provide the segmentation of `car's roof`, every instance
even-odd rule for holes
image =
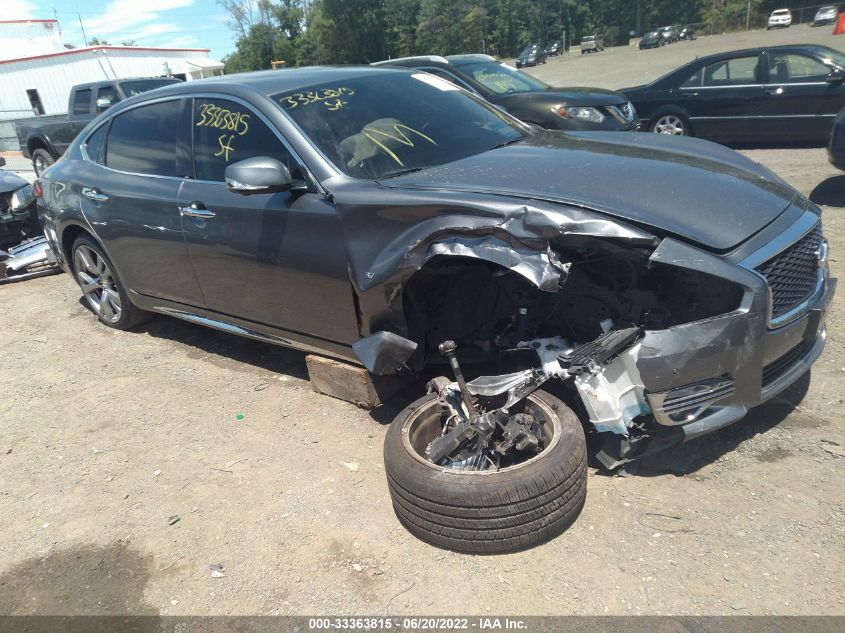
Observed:
[[[380,67],[348,65],[349,66],[320,66],[260,71],[220,76],[192,81],[182,82],[157,89],[154,95],[190,93],[212,86],[217,87],[224,86],[265,95],[272,95],[327,82],[341,81],[363,77],[381,75],[388,73],[405,73],[409,71],[394,67]]]
[[[449,60],[445,57],[437,55],[421,55],[417,56],[412,56],[395,58],[374,62],[370,66],[406,65],[410,65],[424,63],[431,63],[448,64]]]
[[[446,59],[451,63],[457,65],[482,62],[497,61],[492,57],[485,54],[461,54],[459,55],[449,55]]]
[[[823,45],[813,44],[787,44],[783,45],[760,47],[734,50],[701,57],[694,61],[699,62],[703,60],[713,60],[737,56],[758,54],[762,52],[773,51],[822,51],[829,48]]]

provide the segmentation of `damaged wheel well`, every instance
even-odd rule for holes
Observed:
[[[87,235],[93,238],[87,230],[77,225],[70,225],[62,232],[61,239],[61,246],[65,260],[70,265],[72,265],[72,260],[71,251],[74,243],[81,235]]]
[[[633,324],[646,329],[662,329],[734,311],[739,307],[743,293],[742,288],[725,280],[692,270],[649,262],[649,250],[626,248],[599,239],[580,239],[574,243],[552,245],[553,250],[568,272],[561,276],[559,287],[541,290],[514,268],[471,257],[436,256],[404,283],[402,298],[408,337],[419,345],[409,365],[416,370],[437,354],[437,346],[444,340],[456,340],[462,351],[462,361],[492,361],[503,351],[515,349],[520,341],[549,337],[561,337],[574,345],[592,340],[606,330]]]

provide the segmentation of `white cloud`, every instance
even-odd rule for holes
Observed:
[[[27,0],[3,0],[3,19],[13,20],[22,19],[37,18],[36,12],[37,8],[33,3]]]
[[[168,10],[181,9],[192,6],[196,0],[114,0],[107,5],[105,14],[85,19],[84,24],[87,34],[117,40],[137,39],[141,45],[141,38],[154,36],[181,30],[174,25],[159,22]]]

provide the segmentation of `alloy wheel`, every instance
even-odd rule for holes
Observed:
[[[78,282],[85,298],[89,305],[102,320],[113,324],[120,320],[122,311],[120,295],[117,289],[116,282],[110,269],[105,259],[93,249],[83,244],[78,246],[74,254],[74,268]]]
[[[657,120],[653,127],[653,131],[658,134],[675,135],[682,136],[686,134],[685,124],[683,120],[676,115],[664,115]]]

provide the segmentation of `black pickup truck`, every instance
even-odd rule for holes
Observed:
[[[58,159],[78,133],[97,115],[123,99],[180,81],[173,78],[162,77],[158,78],[139,78],[111,80],[74,85],[69,96],[68,111],[66,115],[41,116],[15,125],[22,154],[27,158],[31,158],[36,175],[40,176],[43,171]]]

